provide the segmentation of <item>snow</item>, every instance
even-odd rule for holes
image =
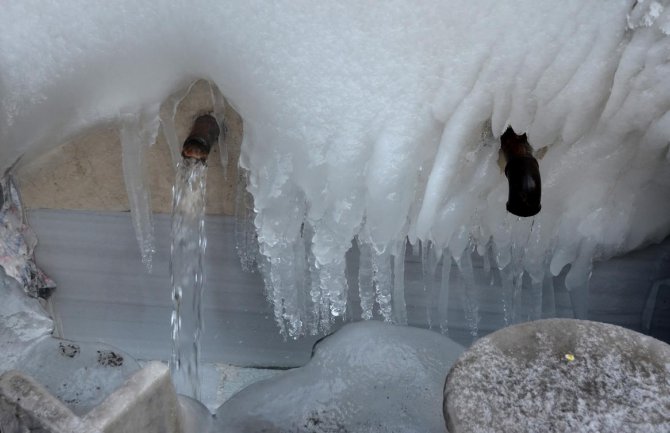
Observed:
[[[516,2],[396,0],[374,3],[341,0],[327,4],[305,1],[188,2],[124,0],[110,4],[75,0],[64,4],[34,0],[4,1],[0,18],[0,159],[3,171],[63,142],[83,129],[118,123],[124,148],[124,168],[136,231],[145,262],[150,263],[152,244],[151,220],[141,166],[143,150],[156,136],[161,102],[170,107],[160,121],[172,147],[176,146],[169,119],[182,90],[198,77],[211,81],[216,113],[222,102],[218,90],[243,117],[245,135],[240,164],[247,170],[260,255],[240,253],[262,268],[279,326],[292,336],[328,329],[334,318],[346,316],[349,305],[344,255],[354,240],[369,247],[375,305],[386,320],[404,323],[402,265],[406,236],[414,244],[433,245],[437,270],[442,257],[452,257],[458,271],[445,277],[463,279],[467,291],[473,288],[466,251],[477,251],[505,276],[511,322],[519,317],[519,282],[530,276],[538,293],[548,274],[557,275],[571,264],[566,280],[582,317],[592,263],[663,239],[670,231],[670,1],[526,0]],[[526,133],[538,156],[543,182],[542,211],[528,224],[505,214],[506,183],[498,164],[499,135],[509,126]],[[468,313],[474,335],[478,328],[477,304],[472,304]],[[370,288],[363,288],[363,315],[370,316]],[[436,277],[435,288],[449,286]]]
[[[340,431],[353,432],[446,432],[441,406],[443,386],[448,370],[465,348],[438,334],[417,328],[399,327],[375,321],[350,324],[316,344],[312,359],[306,365],[249,386],[224,403],[216,412],[215,431],[220,432],[255,432],[259,431],[324,432]]]
[[[20,359],[15,368],[31,377],[62,402],[77,415],[82,416],[100,404],[107,397],[118,388],[134,373],[141,369],[139,364],[125,352],[103,343],[85,343],[53,338],[47,338],[40,341],[28,350],[21,353]]]
[[[670,346],[657,340],[617,326],[593,322],[563,319],[553,319],[518,325],[501,330],[479,340],[458,360],[450,372],[445,389],[445,415],[449,429],[453,431],[484,432],[572,431],[579,432],[625,431],[630,432],[660,432],[670,430],[670,363]]]

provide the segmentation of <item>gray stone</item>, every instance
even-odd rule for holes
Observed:
[[[15,370],[0,375],[0,425],[3,433],[15,433],[34,432],[45,433],[78,432],[83,431],[83,426],[79,418],[66,407],[63,403],[53,396],[43,387],[31,378]]]
[[[565,319],[550,319],[508,327],[479,340],[459,359],[448,375],[444,393],[444,413],[451,433],[479,432],[670,432],[670,346],[655,339],[617,326],[594,322]]]
[[[59,400],[33,379],[23,373],[13,370],[0,376],[0,425],[3,433],[127,433],[131,432],[154,433],[183,433],[181,418],[181,409],[169,375],[169,369],[163,363],[151,362],[144,368],[133,375],[119,388],[110,395],[99,405],[82,417],[77,416]]]
[[[101,404],[85,415],[82,420],[88,428],[87,432],[116,433],[140,432],[145,433],[182,433],[180,406],[170,376],[168,367],[159,362],[151,362],[144,368],[133,375],[122,387],[118,389]]]

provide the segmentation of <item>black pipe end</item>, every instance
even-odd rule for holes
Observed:
[[[509,212],[520,217],[528,217],[533,216],[540,212],[541,208],[541,180],[538,161],[532,156],[522,156],[510,159],[507,163],[505,169],[505,174],[508,180],[509,186],[509,192],[508,201],[506,207]]]
[[[220,129],[218,123],[214,117],[210,115],[203,115],[198,117],[195,121],[189,136],[185,141],[182,150],[182,157],[196,159],[204,162],[206,161],[212,146],[218,139],[220,133]]]

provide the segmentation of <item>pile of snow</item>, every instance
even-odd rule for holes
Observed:
[[[670,1],[525,0],[513,2],[440,0],[367,2],[344,0],[330,2],[249,0],[244,2],[201,0],[191,2],[122,0],[115,2],[12,0],[3,2],[0,18],[0,158],[3,172],[17,162],[55,146],[83,129],[117,122],[123,147],[123,165],[138,238],[147,264],[153,249],[149,195],[145,180],[144,153],[161,128],[177,156],[172,115],[188,84],[198,77],[211,80],[214,103],[223,104],[219,90],[244,118],[243,166],[248,172],[264,278],[280,327],[292,336],[328,330],[334,317],[343,316],[348,306],[344,256],[355,237],[361,246],[362,316],[370,317],[375,301],[386,321],[405,322],[403,272],[405,240],[423,244],[429,271],[444,257],[453,258],[466,279],[470,275],[464,252],[475,250],[501,272],[504,284],[515,287],[526,272],[540,294],[546,273],[556,275],[570,263],[566,286],[577,291],[586,288],[593,260],[604,259],[666,237],[670,230]],[[507,186],[498,164],[498,136],[510,125],[518,134],[525,131],[540,160],[544,194],[541,213],[530,223],[508,216],[505,209]],[[470,312],[476,333],[476,307]]]
[[[347,325],[332,335],[317,343],[312,359],[305,366],[249,386],[224,403],[216,413],[215,431],[234,433],[267,431],[272,432],[421,432],[440,433],[447,432],[442,412],[442,390],[448,370],[464,350],[462,346],[436,333],[416,328],[394,326],[375,321]]]
[[[534,432],[547,431],[600,432],[653,432],[670,431],[670,346],[657,340],[617,326],[594,322],[564,319],[555,319],[527,323],[506,328],[479,340],[460,358],[449,373],[445,389],[444,412],[450,432]]]

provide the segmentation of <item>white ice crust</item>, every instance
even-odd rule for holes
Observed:
[[[245,119],[241,165],[247,169],[269,298],[274,302],[278,321],[292,336],[329,327],[333,316],[343,316],[347,307],[344,254],[355,237],[369,252],[375,300],[386,320],[404,321],[401,259],[406,241],[431,243],[437,261],[450,254],[458,264],[465,248],[492,255],[499,270],[515,265],[514,274],[526,272],[536,283],[572,264],[565,284],[572,289],[586,286],[593,259],[604,259],[668,236],[670,225],[670,0],[632,0],[410,1],[365,2],[345,0],[327,2],[295,1],[73,1],[7,0],[0,7],[0,163],[2,170],[59,144],[80,131],[103,124],[118,123],[123,143],[124,164],[138,237],[146,263],[150,263],[152,240],[148,193],[142,183],[142,146],[151,145],[158,129],[158,104],[178,101],[177,93],[198,77],[210,80]],[[515,221],[505,213],[507,185],[498,165],[498,136],[509,126],[526,134],[538,155],[543,181],[543,208],[521,240],[510,236]],[[171,134],[170,119],[160,119],[166,136]],[[519,242],[524,253],[510,261]]]

